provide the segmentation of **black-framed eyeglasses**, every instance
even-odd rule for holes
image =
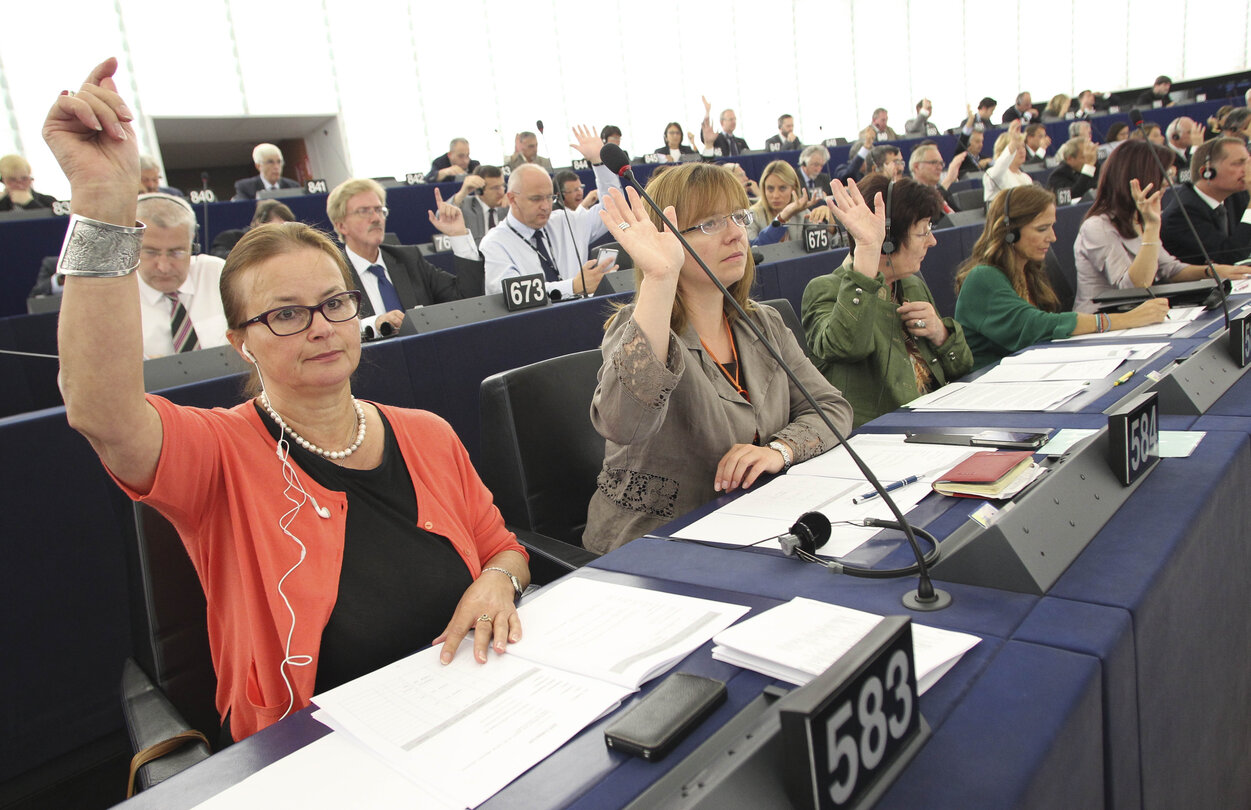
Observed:
[[[327,321],[334,323],[347,321],[357,316],[361,297],[361,291],[352,290],[336,294],[316,305],[288,305],[269,310],[244,322],[241,328],[258,323],[264,323],[275,336],[289,336],[301,333],[309,328],[312,323],[314,313],[320,311]]]
[[[750,226],[754,220],[754,215],[750,210],[740,209],[727,215],[711,218],[700,223],[682,230],[680,233],[684,234],[699,230],[708,235],[715,235],[726,227],[727,222],[731,221],[743,228]]]

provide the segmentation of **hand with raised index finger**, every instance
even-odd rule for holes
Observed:
[[[139,172],[137,143],[132,125],[133,115],[118,93],[112,77],[117,69],[117,59],[111,58],[95,66],[77,92],[63,90],[49,111],[43,126],[43,136],[70,184],[75,203],[90,203],[95,200],[107,200],[110,206],[127,203],[133,207],[134,189],[138,187]]]
[[[459,236],[468,233],[463,218],[463,213],[459,207],[443,200],[440,190],[436,187],[435,192],[436,209],[428,212],[429,220],[434,227],[442,233],[448,236]]]
[[[611,189],[605,197],[599,215],[604,224],[620,244],[646,279],[671,280],[677,276],[684,262],[684,251],[677,237],[667,229],[661,233],[652,223],[644,203],[631,186],[626,192],[628,199],[617,189]],[[675,223],[677,218],[674,208],[670,206],[663,213]]]

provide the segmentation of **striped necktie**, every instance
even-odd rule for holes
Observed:
[[[177,291],[164,294],[171,301],[171,314],[170,327],[175,353],[182,353],[192,351],[199,348],[198,338],[190,319],[186,308],[180,300]]]

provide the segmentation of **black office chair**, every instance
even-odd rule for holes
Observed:
[[[122,678],[123,711],[132,746],[131,787],[148,788],[207,758],[212,751],[208,740],[218,740],[220,726],[215,704],[216,681],[208,645],[205,597],[192,564],[175,529],[160,513],[138,502],[134,506],[136,537],[128,552],[133,656],[124,663]]]
[[[758,303],[767,305],[776,309],[782,317],[783,321],[795,336],[799,344],[807,356],[812,360],[812,355],[806,341],[805,331],[801,321],[789,299],[782,298],[759,301]]]
[[[982,188],[971,188],[953,192],[952,195],[957,207],[961,212],[980,209],[984,209],[985,205],[984,200],[984,192]]]
[[[600,350],[594,349],[550,359],[487,377],[480,386],[482,476],[509,526],[516,531],[532,553],[531,572],[536,581],[552,579],[596,558],[580,546],[588,508],[604,458],[604,441],[591,424],[589,410],[602,360]]]

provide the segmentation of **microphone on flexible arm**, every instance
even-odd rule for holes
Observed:
[[[203,225],[203,232],[206,243],[209,235],[208,205],[208,194],[203,194],[202,198],[203,216],[204,220]],[[206,171],[202,170],[200,176],[202,186],[201,190],[205,192],[209,191],[210,174]]]
[[[906,592],[902,600],[904,605],[912,610],[929,611],[945,608],[951,601],[951,595],[942,590],[934,588],[929,576],[927,561],[919,549],[913,529],[887,491],[855,450],[849,445],[845,436],[832,422],[794,372],[720,280],[691,246],[674,222],[669,221],[659,206],[636,180],[624,151],[617,145],[609,143],[601,148],[600,157],[606,167],[628,181],[677,238],[687,252],[695,260],[749,329],[800,392],[826,426],[845,448],[849,456],[890,509],[896,520],[896,528],[903,532],[917,561],[916,568],[919,578],[917,590]],[[836,563],[830,566],[832,570],[858,576],[880,577],[883,573],[865,569],[856,569]],[[937,542],[929,563],[938,559],[938,549]]]
[[[1205,268],[1215,282],[1216,289],[1213,294],[1218,297],[1222,307],[1225,326],[1228,331],[1230,324],[1230,317],[1228,300],[1224,287],[1224,282],[1216,271],[1213,262],[1194,225],[1185,206],[1181,205],[1179,200],[1178,205],[1190,232],[1198,245],[1203,256]],[[1163,184],[1172,189],[1174,185],[1153,144],[1147,141],[1152,147],[1149,151],[1161,172],[1163,179]],[[1130,110],[1129,116],[1131,124],[1137,129],[1141,131],[1143,126],[1143,118],[1141,112],[1135,108]],[[1208,301],[1212,298],[1210,294]]]

